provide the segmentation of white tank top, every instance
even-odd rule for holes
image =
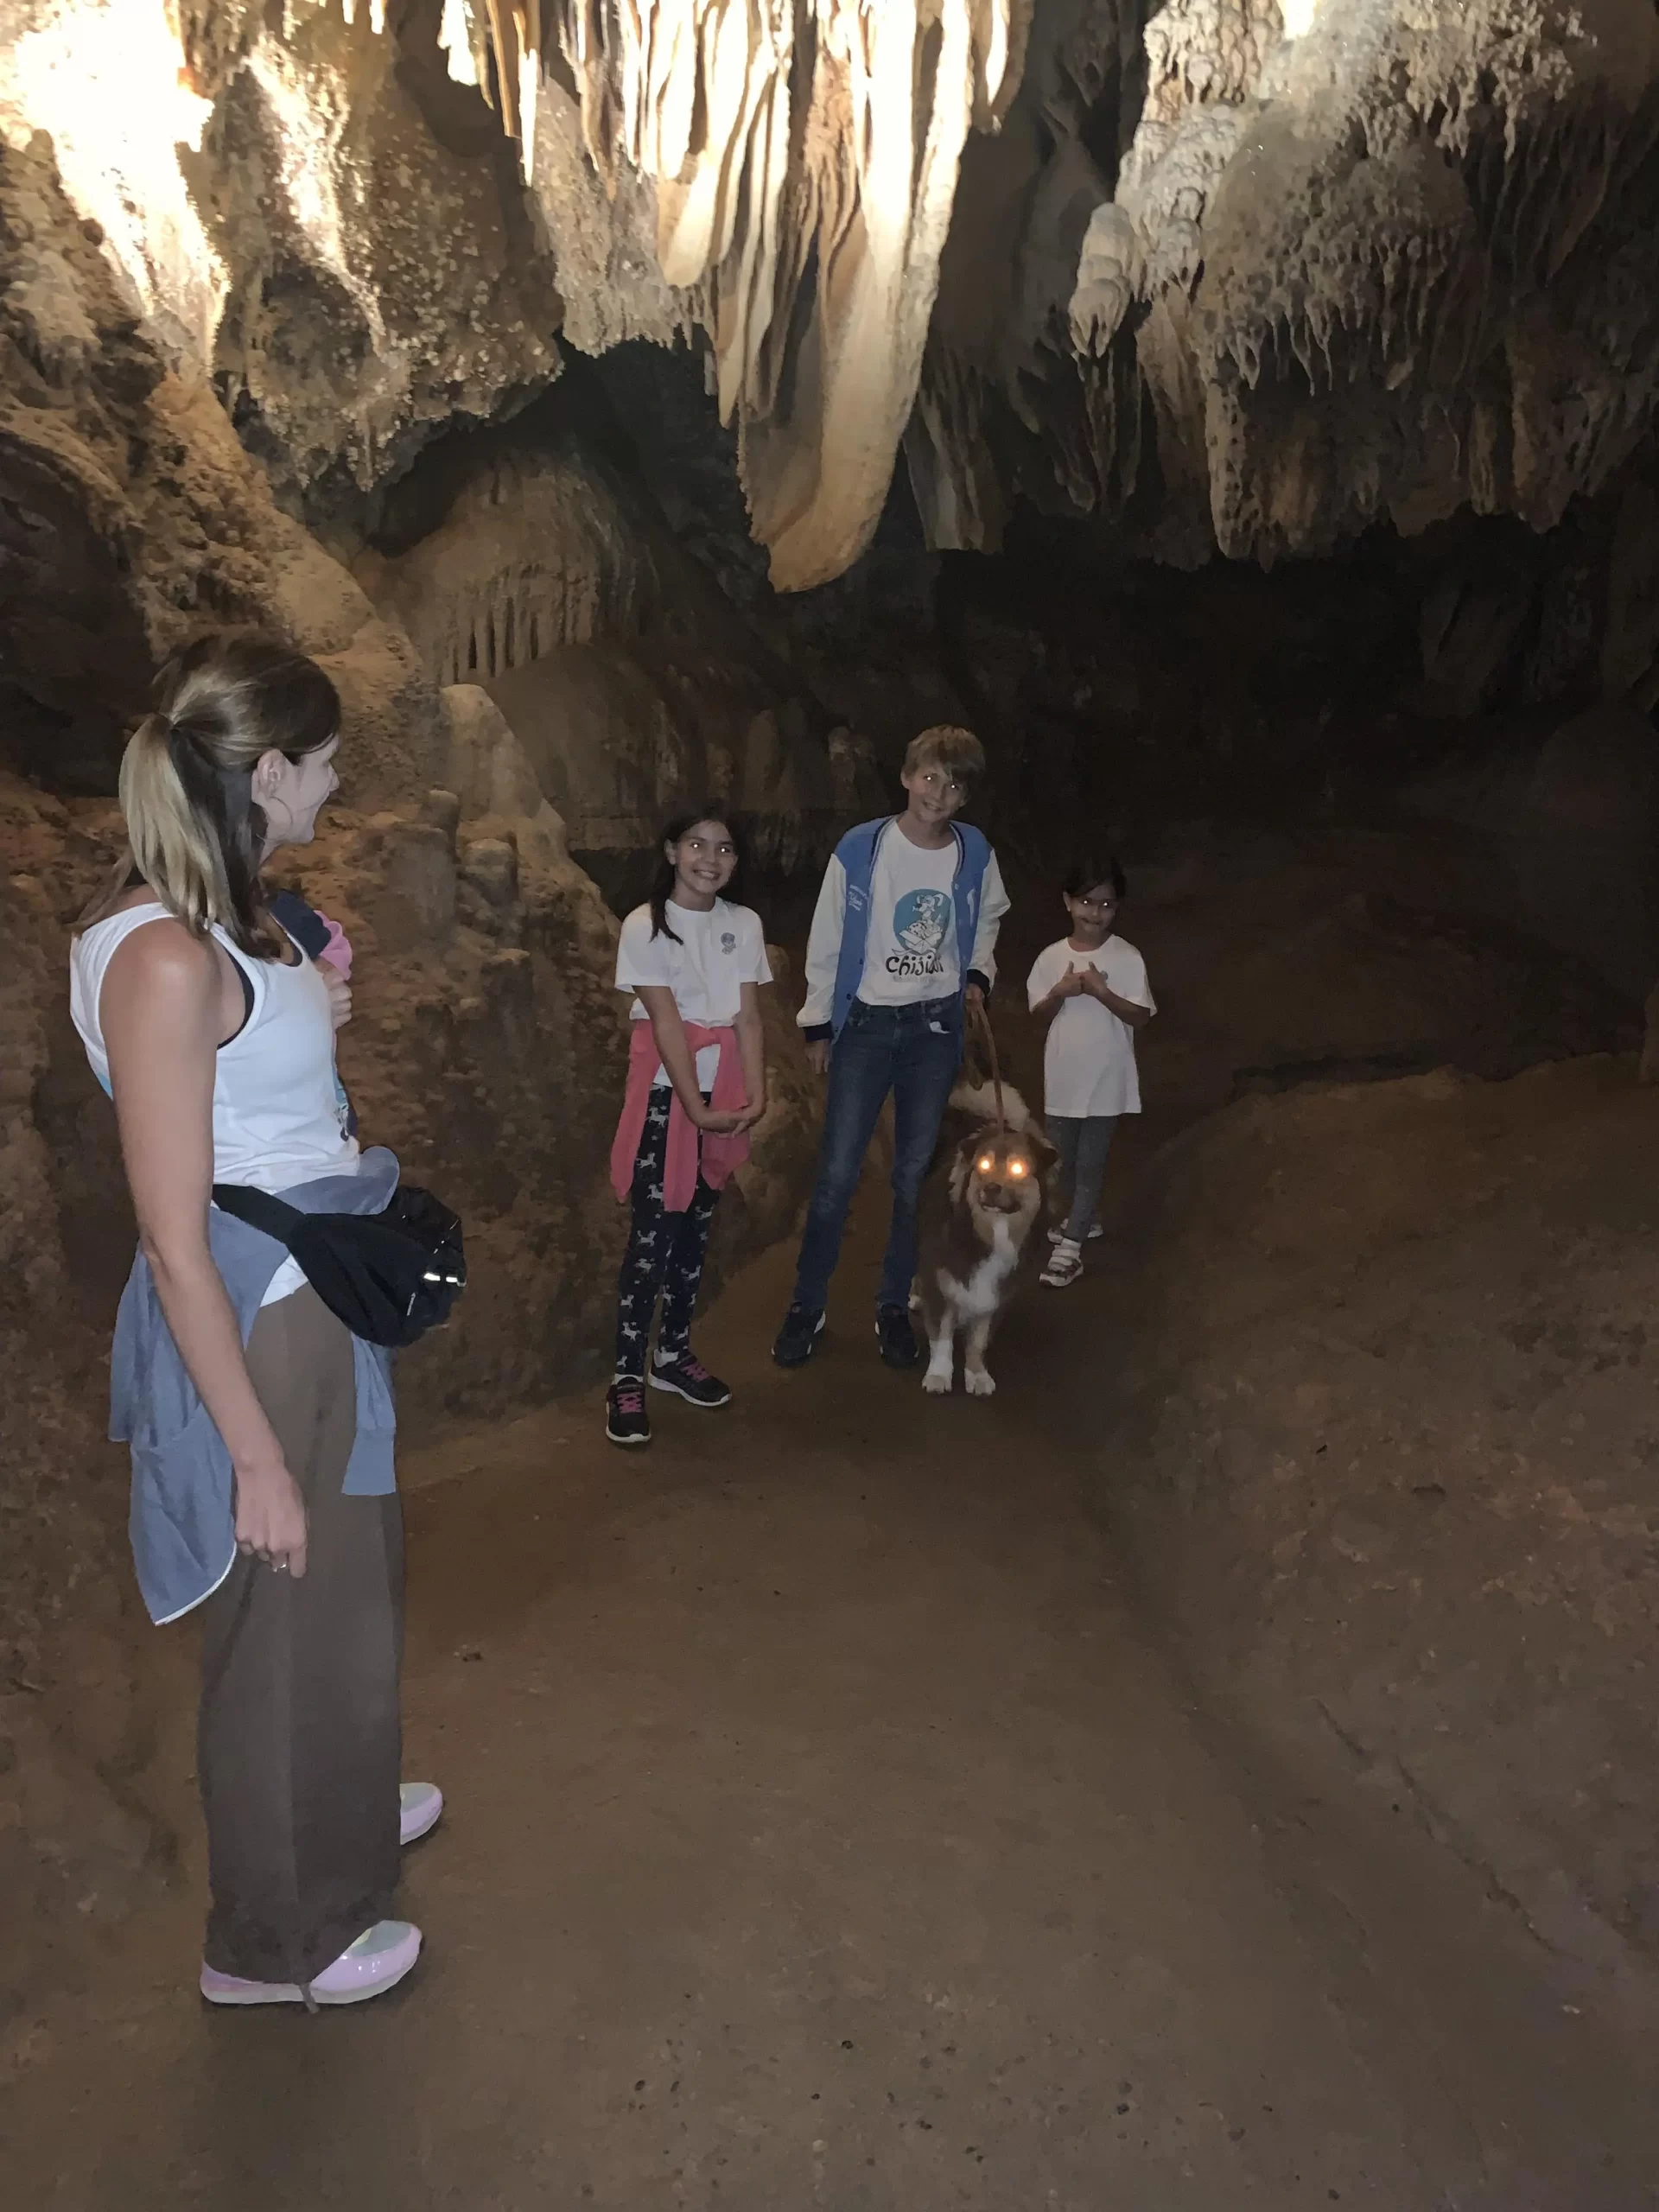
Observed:
[[[252,1008],[242,1029],[217,1052],[213,1101],[213,1179],[276,1192],[324,1175],[355,1173],[360,1147],[345,1128],[345,1109],[335,1082],[334,1029],[327,986],[312,961],[302,953],[296,967],[241,955],[223,930],[216,925],[212,931],[251,986]],[[105,976],[118,949],[136,929],[168,915],[160,902],[146,902],[95,922],[75,939],[71,950],[71,1013],[94,1073],[107,1093],[112,1088],[99,1011]],[[279,1269],[263,1302],[269,1304],[300,1287],[306,1279],[290,1258]]]

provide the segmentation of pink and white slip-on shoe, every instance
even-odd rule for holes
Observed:
[[[422,1947],[422,1931],[411,1923],[385,1919],[368,1929],[311,1982],[309,1996],[315,2005],[340,2005],[359,2002],[379,1995],[399,1982],[416,1964]],[[298,1985],[249,1980],[219,1972],[203,1962],[199,1985],[207,2001],[221,2006],[306,2003],[306,1992]]]
[[[443,1810],[444,1798],[437,1785],[429,1783],[404,1783],[400,1785],[400,1845],[407,1846],[426,1835],[437,1823]]]

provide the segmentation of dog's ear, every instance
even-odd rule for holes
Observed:
[[[942,1167],[953,1175],[957,1153],[976,1125],[972,1118],[953,1097],[941,1119],[940,1129],[930,1166],[930,1173],[936,1173]]]
[[[969,1181],[982,1141],[981,1132],[976,1128],[957,1141],[950,1154],[949,1186],[953,1204],[959,1205],[965,1202]]]
[[[1034,1121],[1022,1135],[1022,1141],[1032,1153],[1033,1164],[1046,1211],[1051,1215],[1057,1215],[1060,1207],[1060,1157],[1057,1149]]]
[[[1040,1127],[1033,1120],[1022,1133],[1023,1141],[1033,1152],[1034,1163],[1039,1173],[1046,1175],[1058,1163],[1059,1156],[1058,1150]]]

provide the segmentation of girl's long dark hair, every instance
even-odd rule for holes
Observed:
[[[677,844],[694,826],[702,822],[715,823],[725,829],[737,851],[737,864],[722,895],[729,896],[736,884],[742,868],[743,855],[741,842],[725,808],[710,804],[679,810],[660,829],[657,842],[658,859],[647,899],[652,918],[652,938],[662,934],[677,944],[683,942],[667,922],[665,910],[675,884],[675,868],[664,849],[668,844]]]

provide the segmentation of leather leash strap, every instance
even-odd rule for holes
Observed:
[[[974,1006],[972,1011],[988,1053],[999,1131],[1006,1134],[1007,1126],[1005,1114],[999,1064],[994,1033],[983,1001],[977,1001]]]

